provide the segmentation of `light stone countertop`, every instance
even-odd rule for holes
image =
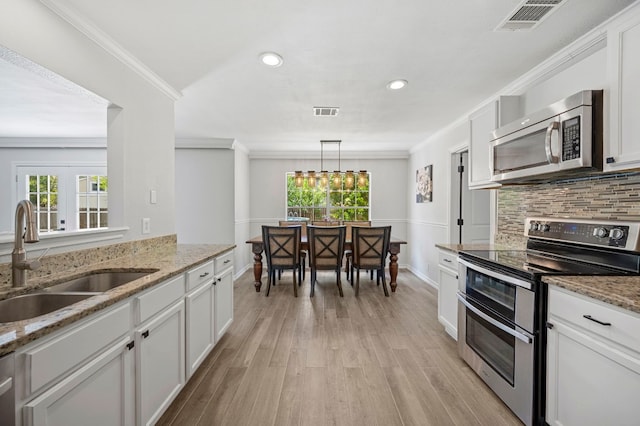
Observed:
[[[29,281],[29,292],[84,275],[95,270],[116,271],[126,269],[158,269],[158,271],[98,295],[89,298],[59,310],[32,319],[0,324],[0,356],[11,352],[28,343],[53,332],[76,321],[186,271],[233,249],[236,245],[178,245],[172,246],[89,265],[85,268],[76,268],[72,275],[64,275],[35,278]],[[0,299],[5,299],[21,293],[25,293],[25,289],[14,289],[0,293]]]
[[[549,276],[543,278],[543,282],[560,287],[636,313],[640,313],[640,276]]]
[[[489,244],[472,244],[466,243],[462,244],[444,243],[438,243],[434,245],[440,249],[450,251],[457,254],[461,251],[470,250],[508,250],[513,249],[503,245]]]

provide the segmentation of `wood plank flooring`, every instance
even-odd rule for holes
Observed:
[[[519,421],[458,356],[455,341],[446,334],[437,319],[437,292],[407,271],[400,271],[398,290],[385,299],[382,289],[362,273],[359,298],[355,298],[353,289],[343,276],[344,298],[339,297],[333,273],[319,271],[314,298],[309,297],[309,274],[298,291],[298,299],[293,296],[291,272],[286,272],[267,298],[264,291],[255,293],[252,271],[248,271],[234,283],[235,320],[232,326],[159,421],[158,425],[382,425],[522,425]]]

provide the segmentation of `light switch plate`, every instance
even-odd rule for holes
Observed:
[[[149,234],[150,232],[150,218],[143,218],[142,221],[142,234]]]

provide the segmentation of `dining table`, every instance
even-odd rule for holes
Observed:
[[[262,260],[262,254],[264,250],[264,245],[262,235],[258,235],[246,241],[247,244],[251,244],[254,261],[253,269],[254,275],[254,284],[256,292],[260,292],[262,284],[261,278],[263,269]],[[397,286],[398,264],[397,263],[401,245],[408,243],[405,241],[391,236],[388,252],[389,252],[389,270],[391,291],[395,293]],[[300,250],[308,251],[309,246],[308,241],[306,236],[302,236],[300,243]],[[352,250],[352,242],[349,240],[345,240],[345,250]]]

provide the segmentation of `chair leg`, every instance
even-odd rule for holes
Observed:
[[[310,297],[313,297],[314,295],[314,291],[316,279],[316,270],[312,269],[311,270],[311,277],[310,279],[311,283],[310,293]]]
[[[341,281],[341,272],[339,266],[337,272],[336,270],[337,278],[337,284],[339,292],[340,297],[344,297],[343,295],[343,291]]]
[[[269,295],[271,284],[272,276],[273,272],[272,271],[268,271],[267,289],[266,293],[266,297],[270,296]]]
[[[381,276],[382,274],[382,281],[384,293],[386,297],[389,297],[389,293],[387,288],[386,279],[384,272],[384,270],[383,269]]]
[[[298,284],[299,286],[302,284],[303,274],[302,276],[303,270],[301,264],[300,264],[297,269],[298,275]],[[295,276],[296,271],[294,268],[293,273]]]
[[[306,252],[301,252],[301,256],[302,274],[302,280],[306,279],[305,278],[306,272]]]
[[[354,267],[352,262],[350,266],[349,281],[351,286],[353,287],[353,281]]]
[[[297,288],[296,277],[296,273],[295,268],[292,272],[293,284],[294,293],[294,297],[297,297]]]
[[[360,269],[357,268],[355,272],[356,274],[356,278],[355,293],[355,297],[358,297],[359,295],[359,283],[360,273]]]

